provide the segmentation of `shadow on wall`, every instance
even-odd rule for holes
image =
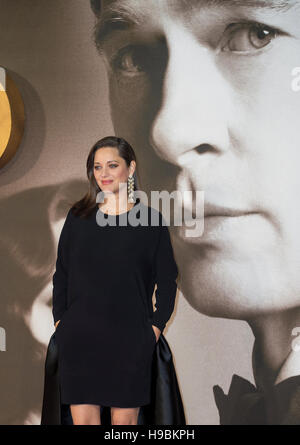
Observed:
[[[54,271],[57,252],[57,239],[52,228],[56,222],[64,219],[70,206],[85,194],[88,186],[86,181],[76,180],[56,185],[40,187],[15,194],[0,201],[0,223],[1,231],[0,244],[1,248],[0,265],[1,296],[0,303],[0,325],[6,332],[6,350],[0,352],[0,375],[1,387],[0,410],[0,424],[39,424],[42,404],[45,356],[51,333],[54,329],[52,314],[52,278]]]

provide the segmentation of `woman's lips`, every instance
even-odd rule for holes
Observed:
[[[114,181],[111,180],[106,180],[108,181],[101,181],[103,185],[104,184],[105,185],[110,183]]]

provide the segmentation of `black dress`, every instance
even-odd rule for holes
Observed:
[[[168,230],[161,213],[137,200],[131,211],[116,215],[105,215],[96,204],[92,213],[87,219],[76,216],[69,210],[59,239],[56,269],[53,278],[53,312],[54,322],[61,320],[56,330],[61,398],[62,404],[77,404],[82,403],[121,407],[137,407],[150,403],[151,367],[156,340],[152,324],[163,330],[174,309],[177,286],[176,280],[178,273]],[[153,312],[152,296],[156,282],[156,311]],[[139,217],[141,222],[136,225],[130,223],[135,217],[135,223]]]

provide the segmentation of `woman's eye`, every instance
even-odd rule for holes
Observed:
[[[119,166],[116,164],[110,164],[109,166],[115,168]],[[95,166],[94,169],[96,170],[98,170],[102,167],[98,166]]]
[[[256,23],[252,23],[250,24],[233,24],[226,29],[230,31],[229,32],[229,36],[227,36],[225,45],[222,49],[223,51],[240,52],[252,52],[260,49],[269,45],[272,40],[276,38],[280,31],[262,24]]]

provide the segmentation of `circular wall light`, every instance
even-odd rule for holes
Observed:
[[[0,66],[0,168],[7,164],[15,155],[22,139],[24,131],[25,116],[24,105],[21,95],[15,83],[4,68]]]

